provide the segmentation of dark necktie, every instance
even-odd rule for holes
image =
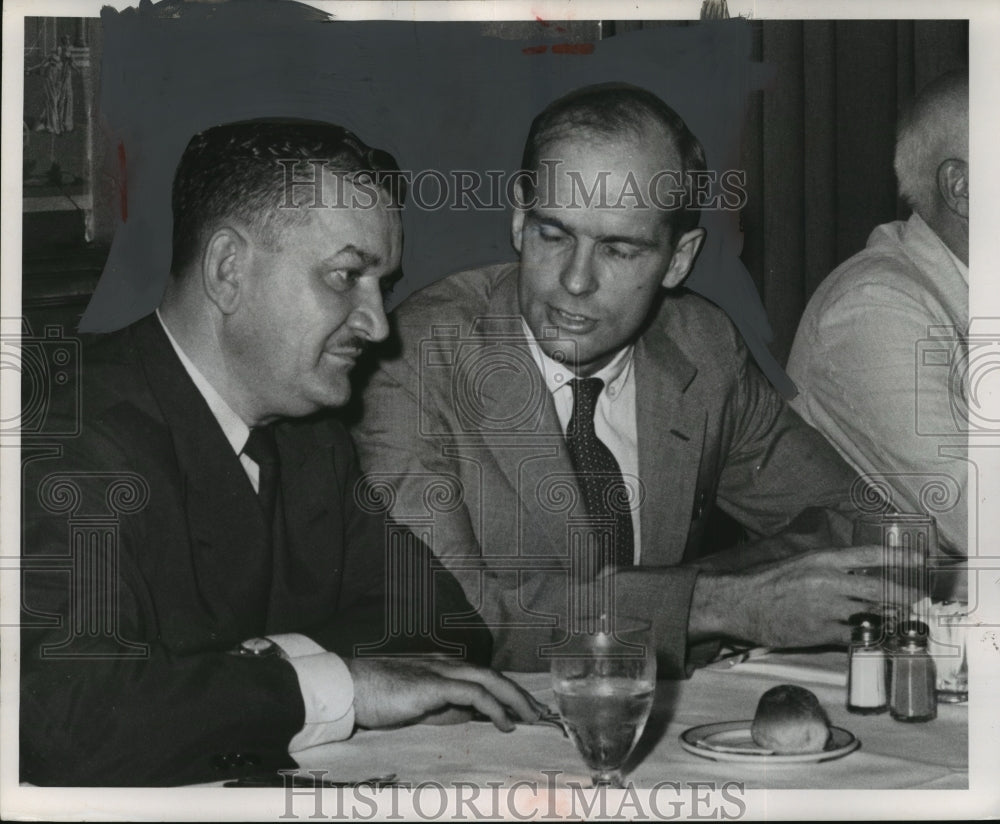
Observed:
[[[263,543],[264,554],[257,556],[247,555],[244,562],[243,582],[246,592],[246,604],[253,604],[258,623],[252,631],[262,633],[270,626],[271,600],[273,596],[273,583],[276,563],[280,564],[286,556],[284,549],[285,525],[281,493],[279,456],[273,426],[253,427],[242,451],[258,465],[258,500],[263,516],[265,539]]]
[[[273,429],[271,426],[253,427],[242,451],[256,463],[259,469],[258,498],[268,524],[273,527],[277,508],[279,472],[279,457]]]
[[[630,509],[626,503],[629,499],[620,467],[612,452],[597,436],[594,426],[594,416],[597,400],[605,383],[600,378],[584,378],[569,381],[574,395],[573,412],[567,428],[567,443],[571,461],[575,470],[588,514],[595,519],[605,520],[615,525],[614,561],[617,567],[632,566],[634,562],[634,535]]]

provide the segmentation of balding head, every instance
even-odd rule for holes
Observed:
[[[691,174],[707,169],[704,149],[680,116],[660,98],[643,88],[621,82],[609,82],[579,88],[552,102],[534,119],[527,138],[522,159],[522,171],[540,174],[540,162],[545,155],[559,159],[561,146],[599,144],[613,147],[609,159],[620,153],[613,146],[628,144],[641,148],[646,157],[659,164],[658,169],[677,172],[677,180],[683,191],[683,198],[677,207],[663,211],[676,237],[694,229],[699,224],[699,211],[693,207],[695,199]],[[525,196],[530,196],[530,177],[525,180],[529,188]]]
[[[920,93],[907,115],[902,118],[898,129],[894,164],[901,196],[949,246],[955,254],[967,262],[968,198],[968,73],[963,71],[946,74],[933,81]]]

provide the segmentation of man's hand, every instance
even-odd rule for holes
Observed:
[[[856,571],[881,571],[885,562],[882,546],[813,551],[780,561],[752,567],[735,574],[700,573],[695,585],[689,623],[691,641],[723,636],[775,647],[812,646],[849,643],[848,617],[854,613],[877,610],[885,596],[881,574],[855,574]],[[895,588],[898,595],[912,600],[915,594]],[[901,556],[891,561],[902,562]]]
[[[368,658],[356,658],[347,660],[354,682],[356,724],[369,728],[390,727],[419,722],[444,723],[467,720],[473,710],[485,715],[501,730],[510,731],[515,727],[511,715],[529,723],[537,720],[543,707],[513,681],[489,669],[450,659],[429,657],[409,660]]]

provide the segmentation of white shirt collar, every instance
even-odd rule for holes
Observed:
[[[966,285],[968,285],[968,266],[960,260],[950,248],[950,247],[941,240],[941,244],[945,251],[952,261],[956,269],[959,273]]]
[[[965,284],[968,285],[968,266],[960,260],[944,241],[922,218],[922,217],[914,211],[911,216],[911,221],[917,228],[919,235],[924,242],[930,244],[939,245],[944,251],[947,256],[952,262]]]
[[[573,372],[544,353],[538,344],[523,316],[520,321],[533,358],[544,379],[549,392],[554,394],[570,384],[568,382],[578,377]],[[592,376],[603,380],[608,398],[613,400],[618,397],[631,372],[634,348],[631,344],[618,352],[612,360]]]
[[[239,456],[246,443],[250,430],[248,426],[218,393],[186,354],[172,335],[157,308],[156,316],[181,363],[206,402],[223,431],[234,452]]]

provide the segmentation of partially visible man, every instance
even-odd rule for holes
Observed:
[[[754,365],[731,321],[711,303],[681,288],[705,238],[693,205],[692,173],[706,168],[702,147],[678,115],[655,95],[631,86],[612,84],[583,88],[551,104],[532,124],[522,162],[521,204],[513,210],[512,241],[521,261],[452,275],[409,298],[394,314],[399,349],[384,356],[367,388],[357,439],[364,473],[393,486],[392,515],[415,526],[433,521],[432,548],[455,573],[495,636],[495,665],[519,670],[544,667],[553,629],[587,610],[614,610],[653,619],[662,675],[684,675],[726,637],[772,645],[813,645],[847,640],[846,618],[879,596],[878,581],[847,573],[853,568],[881,562],[874,548],[842,549],[851,539],[849,493],[855,475],[823,438],[790,410]],[[702,540],[715,503],[755,533],[754,543],[724,556]],[[449,497],[428,494],[444,486],[454,489]]]
[[[845,261],[824,280],[811,299],[799,325],[787,369],[800,390],[792,406],[825,435],[857,470],[870,475],[894,495],[893,505],[902,511],[927,511],[936,516],[941,544],[957,554],[967,554],[967,462],[941,447],[962,445],[954,436],[962,433],[962,373],[953,367],[960,362],[968,327],[969,179],[968,152],[968,75],[960,72],[936,79],[920,94],[898,130],[894,164],[901,194],[914,211],[910,219],[876,226],[864,250]],[[935,349],[933,362],[921,356],[922,347]]]
[[[423,637],[393,637],[384,592],[420,599],[417,616],[470,609],[451,576],[409,563],[406,576],[386,582],[386,525],[358,504],[354,448],[342,424],[324,412],[348,401],[350,372],[363,348],[387,335],[382,289],[398,275],[403,237],[395,188],[374,181],[395,162],[341,128],[320,122],[244,122],[212,128],[192,138],[177,169],[173,191],[173,257],[169,283],[158,311],[84,351],[80,434],[61,441],[61,455],[30,460],[25,467],[24,567],[21,678],[21,780],[44,784],[160,785],[215,780],[295,765],[292,754],[307,747],[350,736],[355,726],[380,727],[456,715],[454,707],[475,708],[509,730],[512,717],[536,718],[537,708],[513,683],[482,667],[447,657],[449,651],[488,661],[490,638],[482,626],[453,631],[427,619]],[[417,661],[397,657],[424,652]]]

